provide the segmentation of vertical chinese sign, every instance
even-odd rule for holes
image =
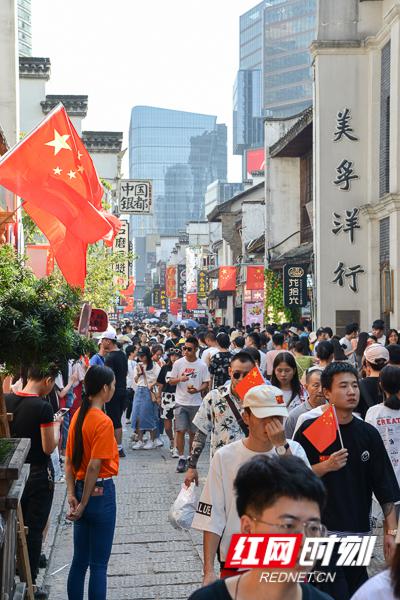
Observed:
[[[166,291],[166,297],[170,299],[176,298],[177,292],[177,280],[176,282],[177,271],[176,266],[170,266],[170,265],[166,267],[165,287]]]
[[[113,243],[113,254],[119,258],[113,265],[114,275],[114,281],[120,290],[124,290],[128,288],[129,284],[129,221],[120,219],[122,225],[120,230]]]
[[[289,264],[284,266],[283,273],[284,306],[290,308],[299,307],[304,307],[308,304],[307,283],[307,275],[308,265],[297,265]]]
[[[334,45],[328,49],[329,43],[324,41],[323,48],[317,41],[313,47],[315,70],[314,140],[315,165],[314,240],[316,304],[315,327],[328,325],[336,329],[342,319],[353,322],[355,312],[360,311],[362,328],[369,326],[369,315],[371,311],[371,303],[368,294],[368,267],[373,261],[372,250],[369,246],[367,225],[362,208],[368,201],[368,191],[370,150],[367,131],[371,114],[368,83],[370,76],[368,54],[360,51],[350,44],[343,43],[339,52]]]

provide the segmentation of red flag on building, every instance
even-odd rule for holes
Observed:
[[[323,452],[328,447],[335,442],[338,430],[338,425],[334,407],[331,405],[327,410],[310,425],[307,429],[303,430],[303,434],[319,452]]]
[[[83,288],[86,274],[86,256],[87,246],[103,239],[107,244],[111,244],[119,225],[118,219],[103,212],[102,205],[103,188],[100,182],[90,156],[69,119],[64,107],[60,104],[48,114],[41,124],[5,155],[0,159],[0,184],[21,197],[24,202],[24,209],[48,239],[56,260],[65,278],[70,285]]]
[[[176,270],[176,266],[167,266],[166,269],[166,280],[165,278],[166,294],[167,298],[173,299],[176,297],[177,293]]]
[[[170,300],[170,312],[171,314],[176,316],[178,313],[182,308],[182,299],[180,298],[175,298]]]
[[[197,293],[188,293],[187,296],[186,302],[187,310],[194,310],[198,308],[198,304]]]
[[[218,287],[220,291],[234,291],[236,288],[236,266],[223,266],[219,268],[219,282]]]
[[[249,290],[264,290],[264,270],[263,266],[248,266],[247,271],[246,288]]]
[[[256,365],[237,385],[235,389],[236,392],[242,400],[243,400],[246,393],[252,388],[256,386],[265,384],[265,381],[258,367]]]

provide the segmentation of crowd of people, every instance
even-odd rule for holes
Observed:
[[[313,332],[310,323],[244,327],[191,327],[168,324],[122,323],[99,336],[97,352],[67,367],[65,372],[29,370],[26,380],[14,381],[11,393],[6,396],[7,410],[13,413],[12,436],[31,438],[31,449],[26,461],[32,466],[21,504],[29,531],[27,541],[33,581],[40,566],[42,540],[51,507],[55,481],[64,481],[59,464],[64,462],[69,508],[68,518],[74,522],[74,556],[68,580],[68,598],[82,600],[86,573],[90,568],[89,599],[106,599],[106,576],[115,527],[116,502],[113,478],[118,474],[119,462],[129,452],[154,450],[167,444],[186,485],[199,484],[198,462],[210,435],[210,466],[192,527],[203,532],[204,587],[193,595],[193,599],[220,598],[269,598],[254,572],[240,572],[224,567],[232,533],[304,532],[308,535],[371,535],[371,514],[377,517],[379,504],[384,528],[383,549],[390,569],[370,580],[365,566],[337,567],[337,552],[329,569],[337,574],[333,582],[278,587],[271,598],[363,599],[372,593],[385,599],[400,598],[398,508],[400,501],[400,335],[393,328],[385,334],[384,321],[376,320],[368,333],[361,331],[356,323],[347,325],[343,336],[335,336],[328,326]],[[333,405],[339,435],[320,453],[303,432]],[[256,368],[263,382],[249,389],[243,399],[236,390],[242,380]],[[131,426],[130,440],[123,440],[123,423]],[[46,592],[37,588],[35,598],[46,598]],[[215,561],[220,564],[219,582],[215,570]]]

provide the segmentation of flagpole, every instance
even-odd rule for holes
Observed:
[[[340,428],[337,417],[335,406],[336,405],[332,404],[333,411],[336,423],[337,429],[339,436],[341,447],[343,450],[344,448],[344,446],[341,433]]]

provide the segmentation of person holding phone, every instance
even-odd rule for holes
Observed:
[[[81,406],[72,419],[67,440],[65,470],[69,508],[68,519],[74,522],[74,554],[68,578],[68,600],[83,600],[85,578],[88,567],[90,568],[89,591],[89,600],[105,600],[107,591],[107,567],[112,547],[116,517],[116,502],[113,478],[118,474],[119,464],[119,454],[112,421],[104,412],[104,406],[112,398],[115,391],[115,377],[111,368],[94,365],[87,372],[84,379],[84,392]]]

